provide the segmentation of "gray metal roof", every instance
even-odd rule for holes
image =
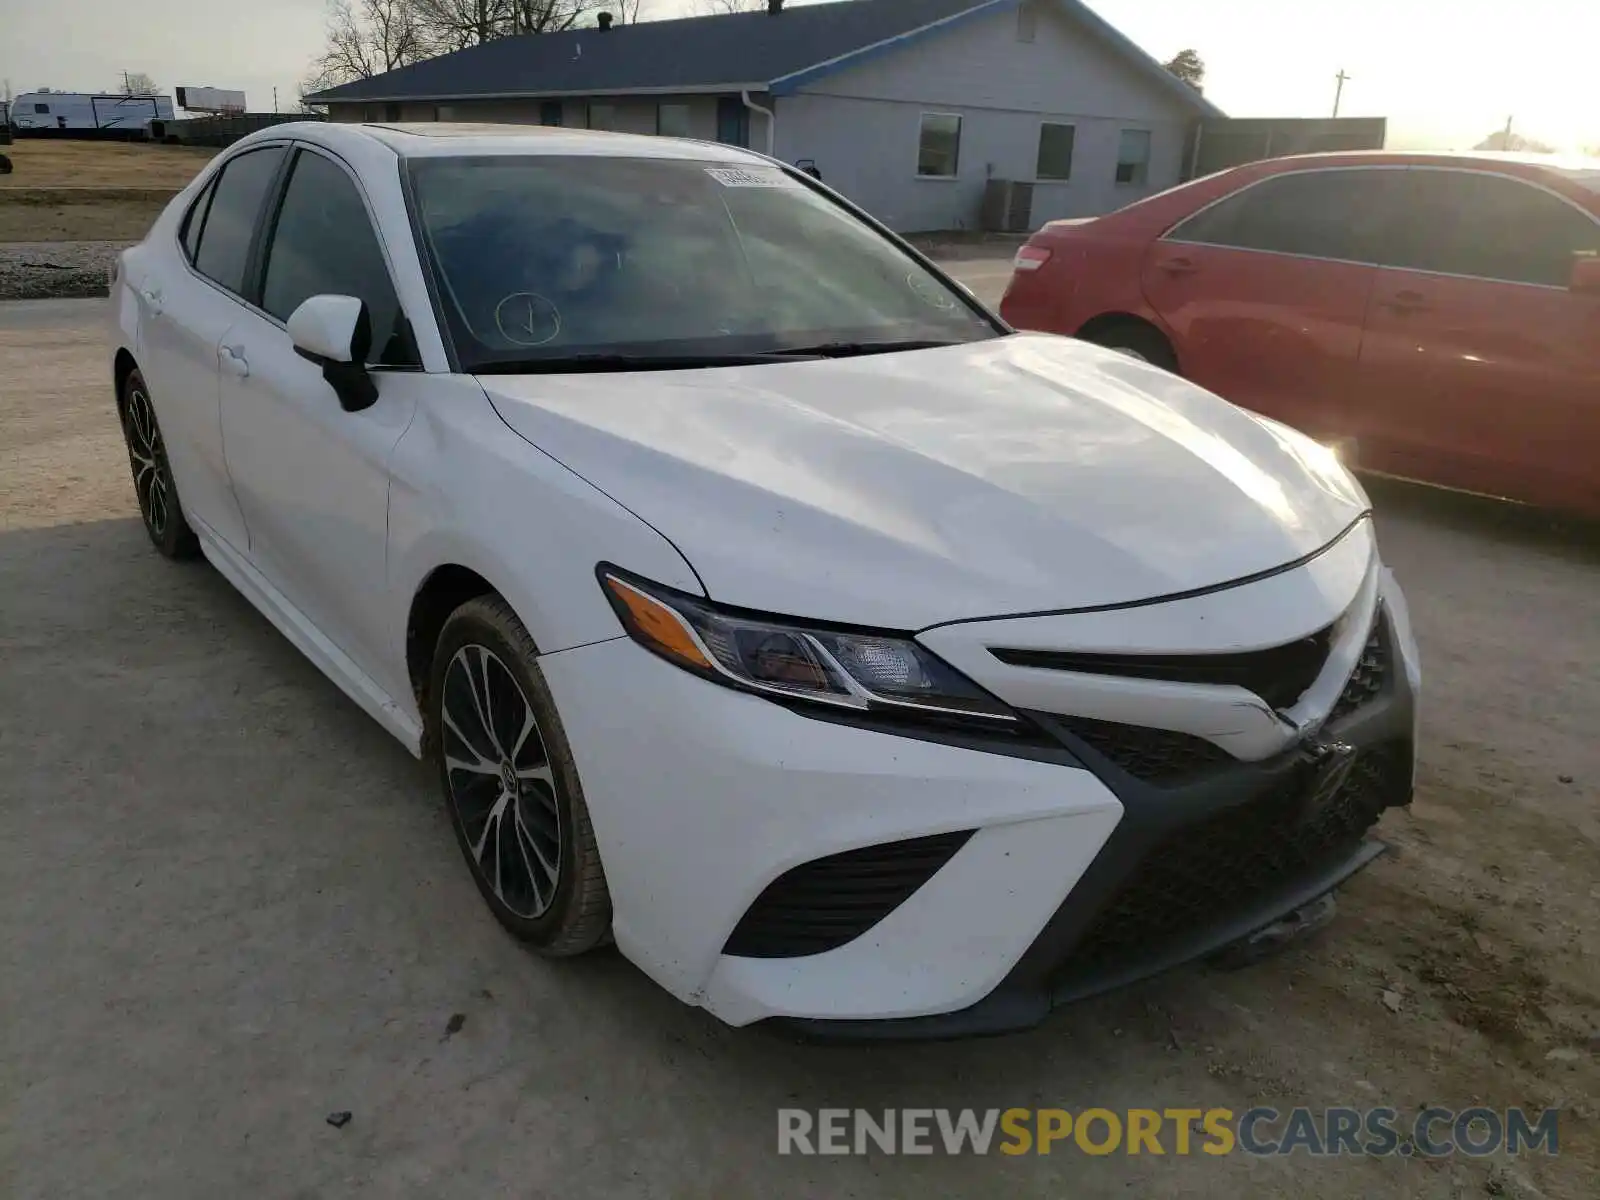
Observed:
[[[786,8],[780,13],[739,13],[504,38],[308,96],[314,102],[432,100],[755,89],[782,92],[804,81],[898,48],[911,38],[932,34],[963,19],[1014,7],[1019,0],[851,0]],[[1080,24],[1197,111],[1214,116],[1222,114],[1077,0],[1052,0]]]

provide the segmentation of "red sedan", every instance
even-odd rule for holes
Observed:
[[[1019,251],[1000,312],[1013,326],[1073,335],[1130,353],[1177,372],[1230,400],[1343,447],[1367,470],[1600,515],[1600,161],[1561,162],[1530,157],[1374,152],[1302,156],[1255,163],[1202,178],[1095,219],[1050,222]]]

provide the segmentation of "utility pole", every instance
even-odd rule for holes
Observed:
[[[1512,151],[1512,145],[1511,140],[1512,136],[1513,116],[1508,116],[1503,136],[1502,151]]]
[[[1344,83],[1351,78],[1341,68],[1336,77],[1336,91],[1332,114],[1334,118],[1338,117],[1343,87]]]
[[[278,94],[278,90],[277,86],[273,86],[274,108],[274,112],[275,114],[279,113]]]

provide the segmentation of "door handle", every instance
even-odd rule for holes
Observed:
[[[1165,259],[1158,264],[1159,268],[1170,275],[1185,275],[1195,273],[1198,269],[1191,259],[1184,257],[1175,257]]]
[[[135,288],[136,293],[149,310],[152,317],[159,317],[163,314],[162,293],[157,289],[141,289]]]
[[[242,346],[229,346],[225,345],[220,348],[219,359],[221,364],[229,373],[241,378],[248,378],[250,374],[249,364]]]
[[[1425,311],[1431,307],[1423,293],[1411,290],[1405,290],[1396,293],[1383,304],[1396,313],[1404,315],[1409,313]]]

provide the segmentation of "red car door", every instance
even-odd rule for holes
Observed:
[[[1144,296],[1172,331],[1183,375],[1232,401],[1295,426],[1319,438],[1360,436],[1352,393],[1369,293],[1376,273],[1374,258],[1394,209],[1386,200],[1401,172],[1388,166],[1298,170],[1267,176],[1196,212],[1151,245],[1141,272]]]
[[[1414,167],[1403,184],[1409,221],[1374,283],[1360,358],[1358,389],[1368,413],[1358,453],[1363,466],[1446,485],[1538,503],[1600,511],[1600,295],[1571,288],[1576,255],[1600,253],[1600,222],[1569,200],[1530,181],[1482,170]]]

